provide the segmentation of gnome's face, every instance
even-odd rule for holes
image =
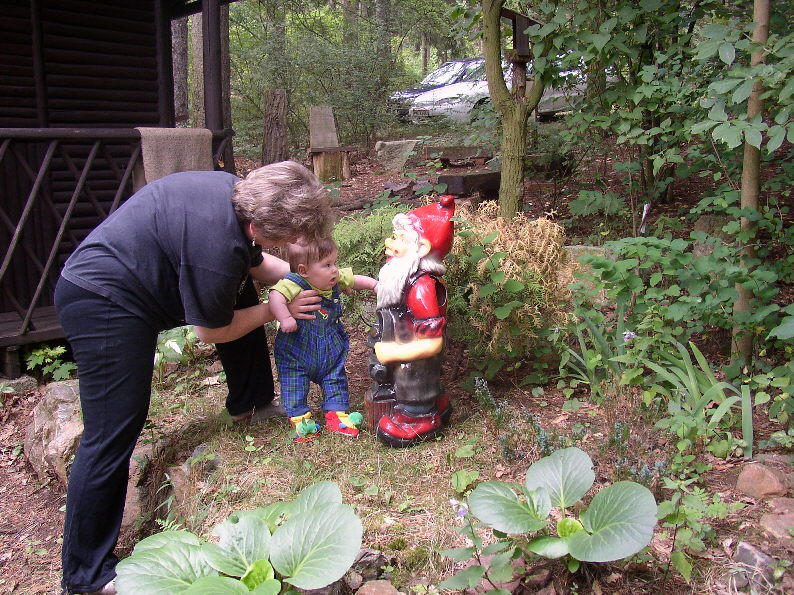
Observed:
[[[409,277],[418,270],[420,262],[428,253],[430,248],[428,242],[420,237],[416,230],[412,226],[410,220],[404,215],[397,215],[393,220],[394,233],[392,237],[385,240],[385,252],[389,259],[379,272],[379,282],[377,296],[378,307],[390,306],[399,303],[403,288]]]

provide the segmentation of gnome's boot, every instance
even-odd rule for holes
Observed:
[[[441,418],[437,411],[419,416],[413,416],[403,413],[398,405],[389,416],[384,415],[378,423],[377,436],[381,441],[390,446],[398,448],[411,446],[419,442],[436,437],[441,432]]]
[[[448,395],[444,394],[441,394],[436,401],[436,408],[441,419],[442,425],[447,425],[451,417],[452,411],[452,407]]]

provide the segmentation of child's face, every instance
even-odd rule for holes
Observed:
[[[301,275],[313,286],[319,289],[326,290],[331,289],[337,282],[338,278],[337,255],[337,251],[333,251],[324,258],[305,267],[305,271]]]

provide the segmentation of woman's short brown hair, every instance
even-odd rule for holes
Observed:
[[[252,171],[242,180],[235,184],[231,199],[240,222],[251,222],[265,238],[276,241],[293,240],[300,235],[310,241],[324,236],[331,221],[330,198],[326,188],[310,170],[295,161],[285,161],[261,167]]]

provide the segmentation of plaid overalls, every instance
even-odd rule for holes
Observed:
[[[298,329],[292,333],[278,332],[274,346],[274,354],[281,387],[281,402],[290,417],[302,415],[309,411],[307,399],[310,381],[320,385],[323,392],[323,410],[328,411],[347,411],[349,404],[348,382],[344,366],[349,346],[348,336],[341,324],[342,302],[338,286],[334,286],[331,299],[322,297],[321,307],[312,320],[297,319]],[[297,274],[288,273],[285,277],[307,290],[312,289],[309,283]]]

